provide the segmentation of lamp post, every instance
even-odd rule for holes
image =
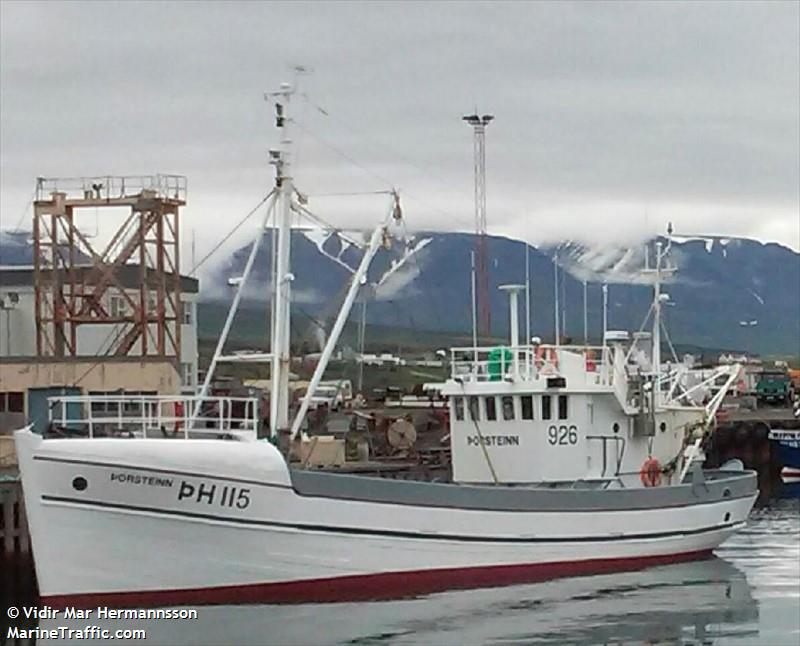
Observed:
[[[479,328],[480,335],[486,337],[491,336],[490,303],[488,268],[486,200],[485,136],[486,126],[494,119],[494,115],[486,114],[480,116],[476,113],[462,117],[463,121],[472,126],[474,134],[474,169],[475,185],[474,189],[477,271],[477,297]]]

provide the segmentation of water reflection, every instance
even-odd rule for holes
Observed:
[[[719,637],[758,635],[758,609],[744,573],[726,560],[715,558],[706,561],[655,568],[645,571],[569,579],[499,589],[462,591],[394,602],[289,606],[200,606],[197,620],[91,621],[103,629],[146,628],[148,644],[277,644],[342,643],[359,644],[384,643],[482,643],[507,640],[558,644],[569,643],[606,643],[654,641],[714,643]],[[87,620],[42,619],[37,626],[49,630],[65,625],[78,629],[85,627]],[[36,621],[25,621],[25,627],[34,627]]]
[[[8,618],[8,609],[12,606],[16,607],[33,606],[38,603],[37,592],[32,560],[20,558],[11,559],[0,556],[0,646],[4,646],[6,643],[15,644],[14,640],[9,638],[9,628],[15,626],[24,629],[36,628],[38,622],[34,619],[25,617],[23,612],[21,617],[14,619]]]
[[[792,478],[784,478],[779,493],[779,497],[784,498],[800,498],[800,478],[794,477]]]

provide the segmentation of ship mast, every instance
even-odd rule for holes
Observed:
[[[275,122],[280,134],[278,150],[270,150],[270,161],[276,168],[276,186],[278,207],[276,211],[277,231],[277,249],[272,251],[276,254],[273,301],[273,317],[271,335],[271,348],[272,358],[270,412],[270,433],[274,436],[279,429],[287,429],[289,422],[289,402],[291,283],[294,277],[290,271],[291,241],[291,205],[293,189],[293,179],[291,169],[291,141],[289,127],[291,121],[288,115],[289,103],[295,89],[290,83],[282,83],[278,91],[272,93],[275,103]]]
[[[660,240],[656,242],[655,265],[654,270],[646,266],[645,273],[652,273],[654,277],[653,284],[653,298],[652,311],[653,315],[652,332],[652,363],[654,375],[654,389],[657,398],[661,398],[661,383],[662,379],[661,360],[662,305],[669,299],[669,295],[661,291],[663,277],[672,275],[675,271],[674,267],[664,266],[664,260],[668,256],[671,246],[672,225],[669,224],[666,248]]]
[[[656,244],[656,259],[654,289],[653,316],[653,325],[652,342],[653,346],[652,355],[652,362],[655,373],[655,382],[654,386],[656,395],[660,397],[661,359],[661,282],[662,244],[659,240]]]

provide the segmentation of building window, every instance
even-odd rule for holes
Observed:
[[[189,363],[181,363],[181,367],[182,383],[185,386],[193,386],[193,364]]]
[[[558,395],[558,417],[561,421],[568,418],[568,395]]]
[[[527,420],[531,420],[534,418],[533,411],[533,397],[530,395],[524,395],[520,397],[521,403],[521,409],[522,419]]]
[[[193,320],[193,303],[186,301],[181,301],[182,321],[183,325],[191,325]]]
[[[104,415],[111,414],[118,415],[118,402],[114,401],[99,400],[91,402],[91,412],[93,416],[102,414]],[[119,391],[91,391],[88,393],[90,397],[115,397],[113,396],[122,397],[124,392]]]
[[[109,300],[110,308],[110,315],[113,317],[121,317],[127,315],[127,302],[125,298],[120,296],[116,296],[112,295]]]
[[[454,406],[454,416],[457,421],[462,421],[464,418],[464,402],[463,398],[459,397],[453,398]]]
[[[512,396],[502,396],[502,402],[503,420],[510,421],[514,420],[514,401]]]
[[[479,397],[469,397],[469,409],[470,417],[472,421],[480,421],[479,408]]]
[[[496,421],[497,417],[496,404],[496,400],[494,396],[485,398],[486,417],[487,421]]]
[[[24,413],[24,396],[22,392],[0,392],[0,412],[17,413]]]
[[[550,420],[552,416],[551,413],[551,395],[543,395],[541,400],[542,406],[542,416],[541,416],[543,420]]]
[[[152,416],[154,409],[152,401],[145,401],[157,395],[157,391],[123,391],[124,395],[128,400],[123,402],[123,413],[134,415],[148,415]],[[135,397],[143,398],[137,401]],[[144,403],[144,411],[141,404]]]

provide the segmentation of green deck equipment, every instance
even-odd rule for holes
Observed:
[[[500,381],[503,377],[504,373],[511,365],[513,355],[510,349],[506,347],[495,347],[490,350],[488,356],[488,372],[490,381]]]

